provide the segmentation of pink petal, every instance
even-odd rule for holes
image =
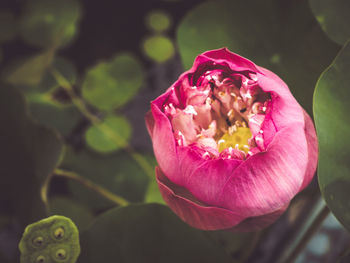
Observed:
[[[305,132],[307,141],[308,151],[308,162],[304,180],[300,189],[301,190],[303,189],[309,184],[313,177],[315,173],[317,167],[318,155],[318,143],[315,128],[312,120],[308,114],[304,111],[305,125]]]
[[[300,106],[291,93],[287,85],[276,75],[270,71],[259,66],[260,71],[264,74],[258,74],[258,82],[263,91],[267,92],[271,92],[272,100],[269,104],[269,110],[266,115],[265,120],[262,126],[264,141],[264,146],[267,147],[273,139],[276,132],[286,127],[297,124],[302,126],[304,121],[303,110],[301,106]]]
[[[169,88],[167,89],[165,93],[164,93],[158,97],[153,101],[150,103],[156,105],[158,108],[162,110],[164,106],[165,106],[171,103],[172,104],[176,107],[181,107],[181,101],[179,101],[178,97],[177,97],[174,85],[179,82],[179,80]]]
[[[169,119],[165,115],[158,107],[158,106],[152,103],[151,108],[154,120],[153,133],[153,140],[152,138],[154,153],[158,163],[161,168],[167,175],[170,179],[174,178],[178,176],[178,162],[174,137],[171,125]]]
[[[254,114],[253,116],[249,118],[249,127],[253,136],[257,136],[255,135],[259,134],[262,124],[265,118],[265,115],[263,114]]]
[[[253,217],[271,213],[282,208],[298,193],[304,178],[305,173],[308,160],[307,144],[304,132],[304,126],[293,125],[278,132],[268,147],[266,152],[262,152],[250,157],[237,168],[228,179],[222,190],[221,195],[216,197],[220,206],[248,217]]]
[[[216,141],[212,138],[199,138],[197,142],[201,147],[202,148],[206,149],[207,148],[211,148],[207,150],[211,152],[213,153],[214,151],[216,156],[216,154],[218,155],[217,145]]]
[[[145,118],[146,126],[149,134],[151,138],[152,139],[153,139],[153,135],[154,121],[153,115],[151,111],[149,111],[145,114]]]
[[[164,175],[158,166],[156,169],[156,177],[160,191],[165,201],[173,211],[175,213],[184,221],[193,227],[205,230],[209,230],[226,229],[231,228],[241,222],[243,218],[231,211],[221,208],[208,206],[197,200],[189,193],[184,189],[171,183]]]
[[[186,104],[189,105],[202,105],[204,103],[207,98],[209,93],[209,89],[207,89],[203,91],[197,89],[194,91],[192,90],[190,91],[192,94],[188,96]]]
[[[212,121],[211,109],[210,105],[206,104],[205,104],[198,106],[194,106],[195,111],[196,109],[197,115],[194,116],[194,119],[199,126],[203,129],[207,129],[210,124]]]
[[[178,133],[179,131],[184,135],[187,142],[192,142],[196,140],[197,133],[196,132],[196,126],[193,119],[193,115],[191,113],[187,113],[183,111],[178,111],[173,117],[172,122],[172,126],[174,130],[175,133]]]
[[[180,170],[183,176],[183,180],[175,183],[184,187],[190,191],[197,199],[210,205],[219,205],[218,198],[221,194],[223,187],[234,171],[242,162],[242,160],[231,159],[215,159],[205,160],[202,156],[201,152],[197,151],[195,147],[179,147],[178,150]]]
[[[258,82],[263,91],[272,93],[272,103],[270,111],[271,120],[273,121],[277,131],[294,123],[299,123],[302,125],[304,121],[303,110],[291,93],[287,85],[276,75],[270,71],[261,67],[258,67],[263,74],[258,74]]]
[[[277,127],[275,125],[274,121],[272,117],[272,112],[266,113],[264,121],[261,127],[262,132],[263,130],[264,147],[267,147],[273,139],[277,131]]]
[[[222,48],[220,49],[219,49],[208,51],[204,53],[197,57],[194,63],[194,67],[195,65],[197,66],[204,62],[208,60],[210,60],[216,63],[217,64],[221,64],[228,65],[232,71],[246,71],[259,72],[259,70],[255,64],[249,60],[230,51],[226,48]]]

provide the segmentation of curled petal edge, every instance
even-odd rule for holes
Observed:
[[[156,178],[161,193],[164,199],[171,209],[184,221],[193,227],[205,230],[210,230],[229,229],[239,224],[244,218],[241,216],[223,208],[206,206],[195,199],[184,189],[173,184],[168,180],[159,167],[156,167]]]
[[[255,64],[251,61],[230,51],[226,48],[222,48],[218,49],[212,50],[205,52],[198,56],[195,60],[193,66],[190,70],[190,72],[195,72],[200,65],[208,61],[219,64],[226,64],[231,70],[239,72],[245,71],[258,72],[263,74]]]

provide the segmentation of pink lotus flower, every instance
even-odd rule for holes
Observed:
[[[275,74],[224,48],[205,52],[197,57],[192,68],[181,75],[177,81],[163,94],[151,103],[151,111],[146,116],[147,127],[153,142],[154,152],[159,165],[156,169],[157,180],[162,196],[173,211],[183,220],[194,227],[206,230],[231,229],[236,230],[255,230],[270,224],[284,212],[292,198],[309,184],[316,170],[318,151],[316,133],[311,119],[294,98],[285,83]]]

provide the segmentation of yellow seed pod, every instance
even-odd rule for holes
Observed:
[[[79,234],[77,227],[69,218],[62,216],[51,216],[27,226],[24,232],[21,240],[19,244],[19,249],[21,253],[20,262],[23,263],[44,263],[48,262],[67,263],[75,263],[80,253]]]

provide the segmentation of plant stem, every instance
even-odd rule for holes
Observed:
[[[51,72],[53,76],[56,80],[58,84],[63,87],[70,97],[73,103],[86,118],[106,135],[116,144],[124,149],[138,164],[145,172],[152,179],[154,175],[154,168],[152,167],[144,156],[134,151],[120,135],[116,133],[116,131],[112,129],[108,126],[102,123],[100,119],[90,112],[81,98],[76,95],[73,89],[71,84],[69,82],[61,73],[54,69],[52,69]]]
[[[81,176],[76,173],[70,171],[66,171],[61,169],[55,169],[54,174],[54,175],[62,177],[66,177],[66,178],[74,180],[86,187],[102,196],[120,206],[126,206],[130,203],[129,202],[123,198],[115,194],[96,184],[88,179],[85,178]]]
[[[317,231],[330,212],[329,208],[325,205],[324,205],[312,222],[308,227],[306,231],[298,242],[297,244],[288,256],[286,260],[282,262],[289,263],[290,263],[294,262],[297,257],[305,248],[309,241]]]
[[[41,188],[41,193],[40,191],[41,199],[45,206],[46,213],[49,214],[49,210],[48,193],[49,185],[51,181],[52,177],[51,173],[50,175],[47,176]]]

